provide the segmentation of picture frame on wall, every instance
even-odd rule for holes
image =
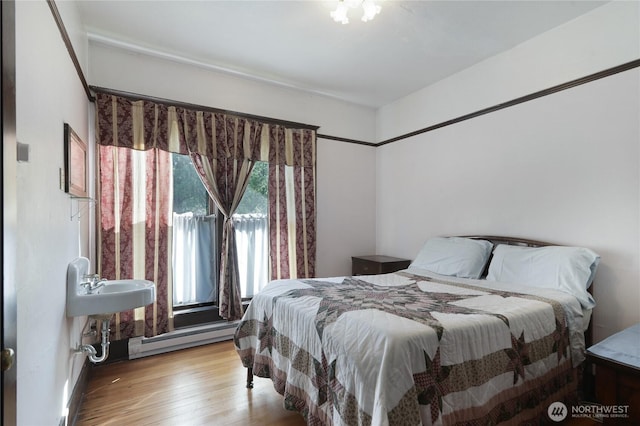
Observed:
[[[88,193],[87,188],[87,172],[88,168],[87,157],[87,144],[76,134],[68,123],[64,123],[64,160],[65,192],[77,197],[87,197]]]

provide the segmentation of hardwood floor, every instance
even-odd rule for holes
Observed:
[[[140,359],[99,366],[93,372],[81,407],[76,425],[131,425],[270,425],[299,426],[306,425],[302,416],[283,408],[283,399],[274,389],[269,379],[254,378],[254,389],[245,389],[246,370],[242,365],[231,341],[228,341]]]
[[[218,425],[259,426],[268,425],[305,426],[303,416],[283,409],[283,399],[274,389],[270,380],[254,377],[254,389],[245,389],[246,372],[235,351],[233,343],[229,341],[154,356],[95,367],[79,412],[76,426],[125,425],[129,426],[148,425]],[[589,419],[572,419],[565,424],[572,426],[595,426],[600,424]]]

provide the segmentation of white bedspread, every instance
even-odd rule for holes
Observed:
[[[557,291],[536,289],[480,280],[453,279],[418,270],[410,270],[392,274],[311,280],[282,280],[272,282],[254,298],[236,332],[235,343],[245,366],[253,368],[254,374],[273,379],[276,390],[285,396],[285,406],[302,412],[310,424],[372,424],[376,425],[447,424],[462,421],[497,422],[502,419],[521,420],[538,415],[540,406],[575,389],[572,366],[583,360],[585,316],[576,297]]]

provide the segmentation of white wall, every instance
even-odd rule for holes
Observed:
[[[33,2],[16,2],[16,52],[17,140],[30,146],[29,162],[17,164],[18,233],[16,286],[17,292],[17,325],[18,337],[17,360],[17,422],[21,425],[55,425],[59,424],[85,358],[72,352],[78,344],[86,318],[71,319],[66,317],[66,269],[69,262],[80,255],[88,255],[88,229],[87,214],[81,221],[69,219],[76,204],[60,187],[59,169],[63,168],[63,124],[67,121],[83,140],[87,141],[88,121],[88,102],[46,1]],[[65,6],[66,17],[73,27],[74,12]]]
[[[125,50],[92,42],[89,48],[89,83],[93,85],[206,106],[321,126],[318,133],[371,142],[375,136],[375,110],[322,96],[300,92],[296,90],[245,79],[148,55],[132,54]],[[318,208],[317,225],[317,261],[316,276],[344,275],[350,273],[350,256],[375,252],[375,147],[318,139],[317,195]]]
[[[375,148],[341,142],[320,140],[318,146],[317,173],[318,186],[317,201],[318,214],[317,235],[317,276],[322,277],[351,275],[351,256],[375,254]]]
[[[379,109],[376,122],[378,142],[489,107],[597,72],[637,59],[640,40],[638,25],[640,3],[636,1],[622,1],[609,3],[554,29],[527,41],[502,54],[497,55]]]
[[[596,279],[595,297],[598,304],[594,312],[595,338],[599,340],[640,320],[640,151],[640,71],[636,69],[382,147],[377,149],[377,251],[413,258],[426,238],[437,235],[487,234],[518,236],[592,248],[603,257]],[[380,109],[377,122],[379,141],[389,138],[633,60],[640,57],[640,32],[638,2],[609,4],[434,85]]]

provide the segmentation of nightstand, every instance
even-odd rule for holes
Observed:
[[[352,256],[352,275],[369,275],[389,273],[404,269],[405,269],[410,265],[411,261],[406,259],[397,258],[388,256],[376,255],[372,255],[368,256]]]
[[[597,402],[607,407],[615,406],[620,407],[626,412],[620,417],[606,415],[602,418],[604,424],[640,424],[640,324],[636,324],[588,348],[587,353],[587,359],[596,365],[595,384]]]

